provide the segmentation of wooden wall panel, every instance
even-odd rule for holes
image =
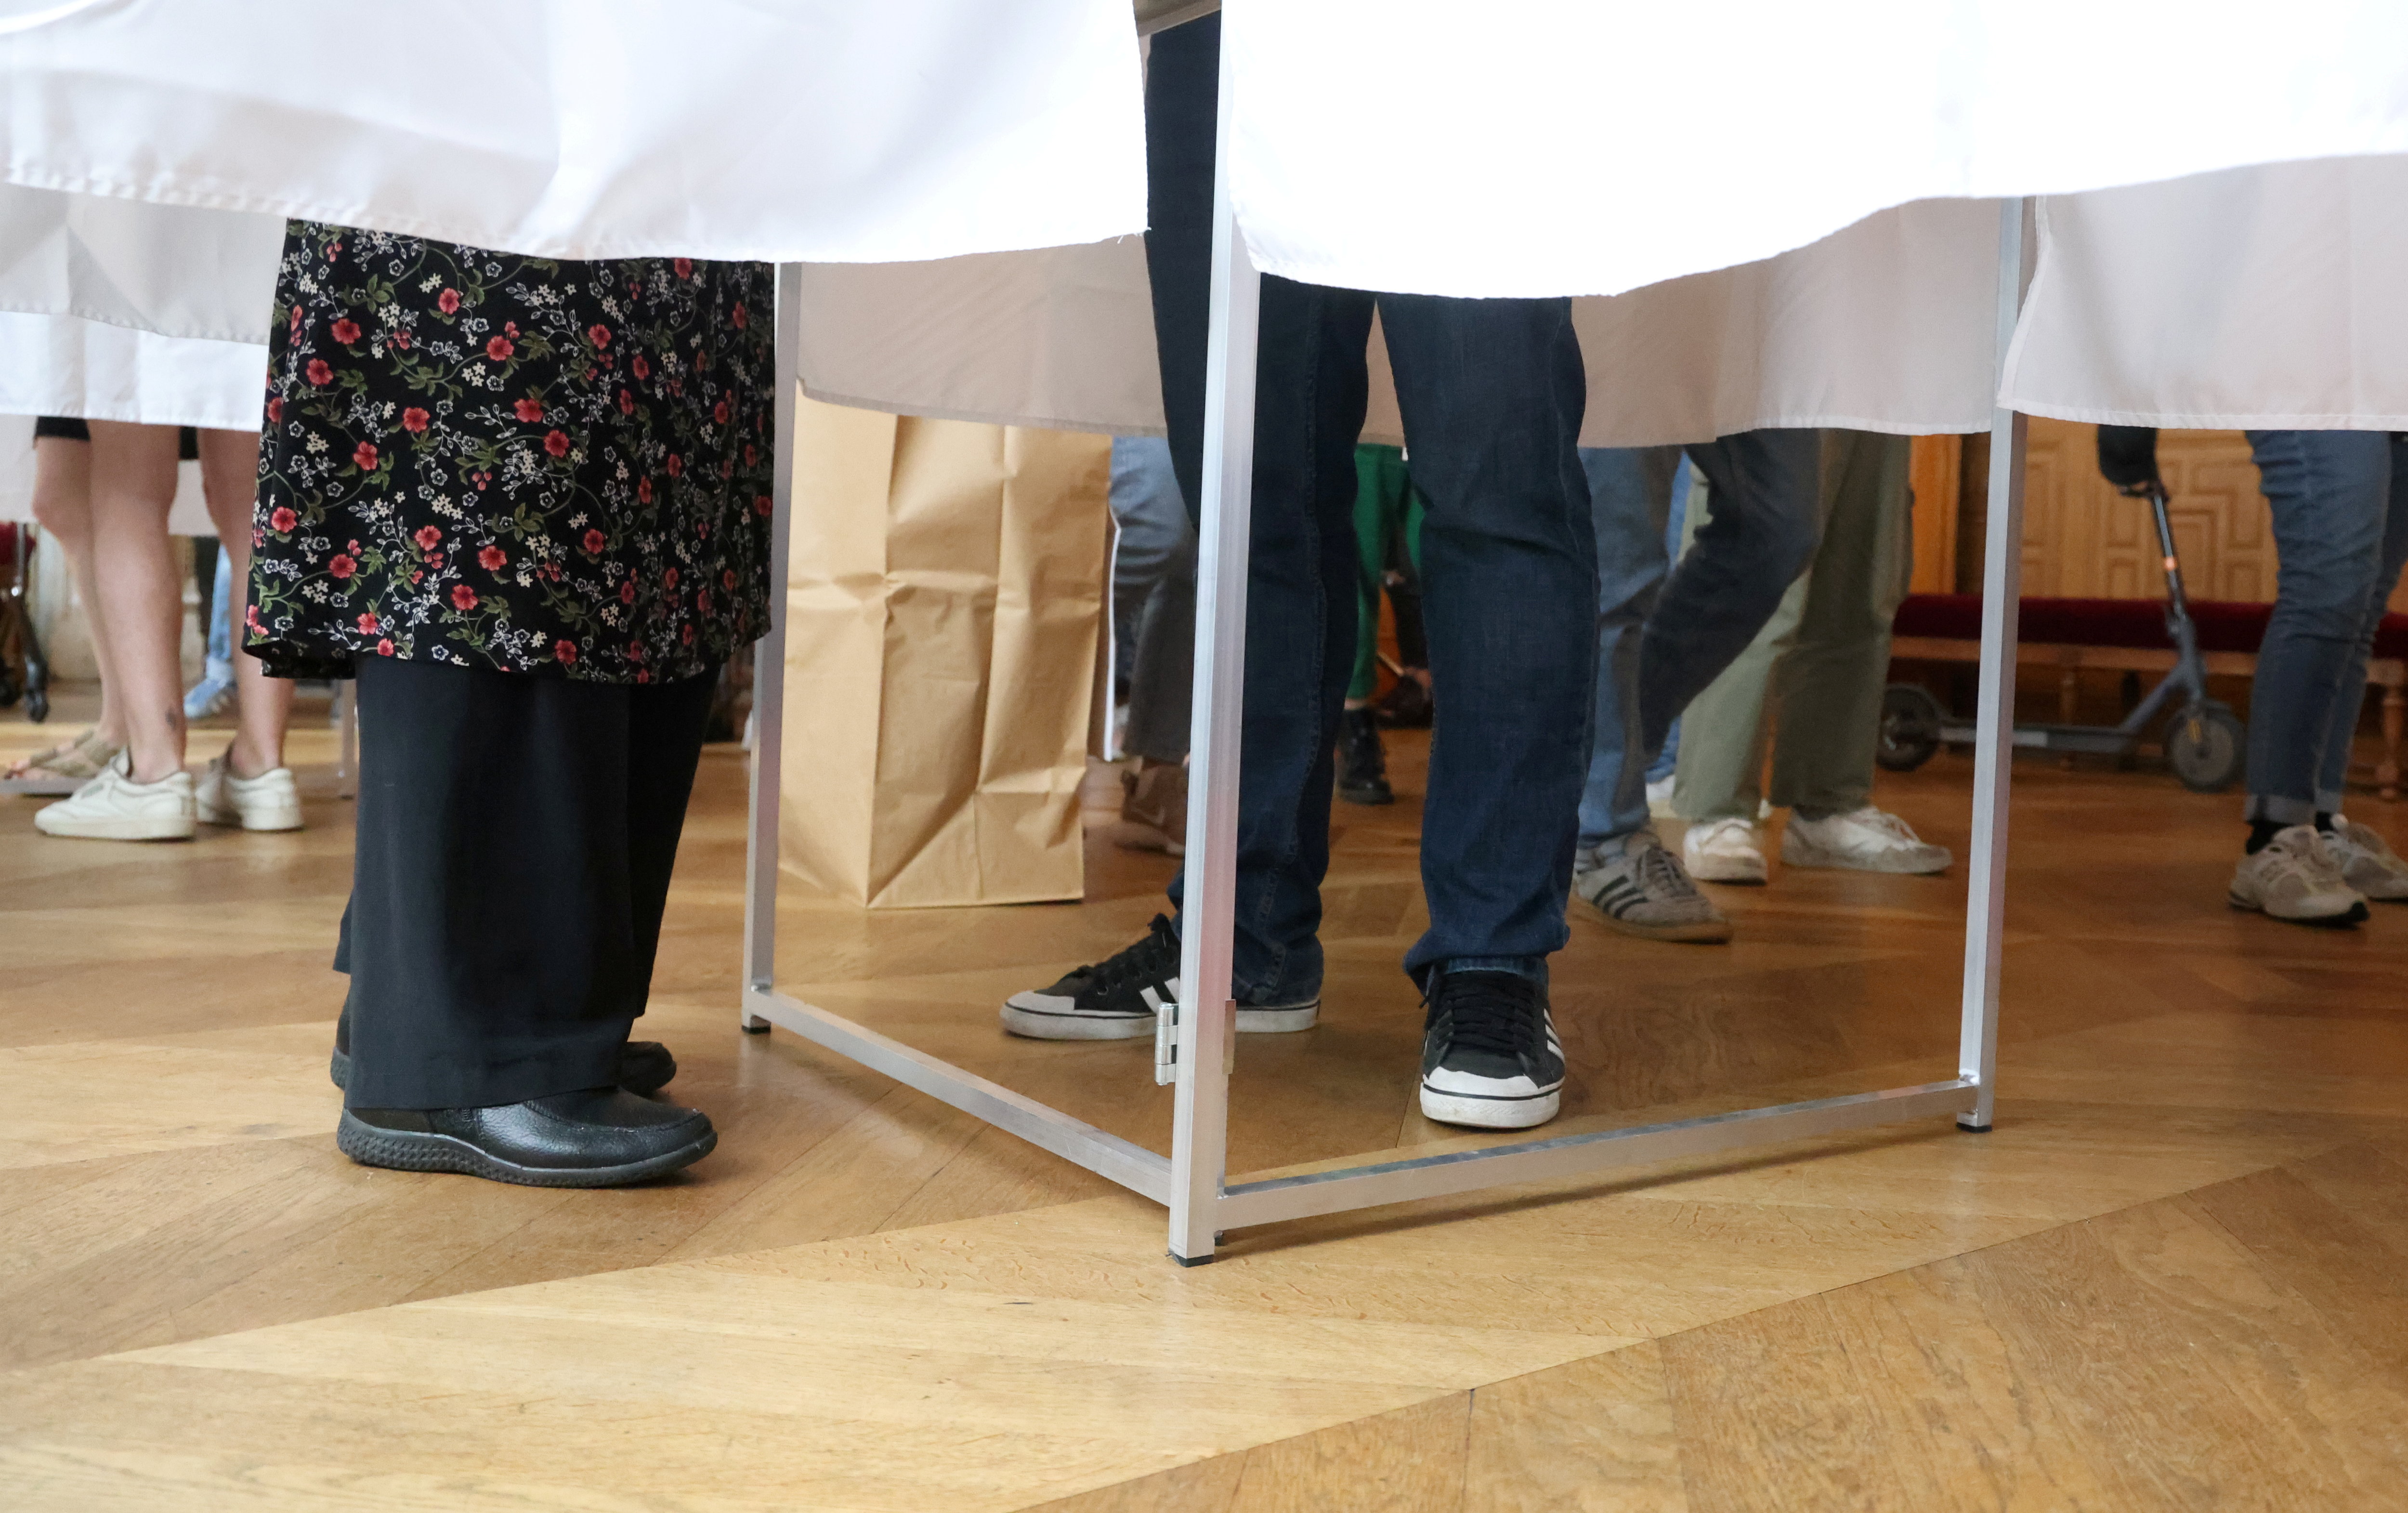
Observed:
[[[1956,590],[1957,539],[1962,507],[1961,463],[1964,438],[1953,435],[1913,437],[1910,462],[1914,550],[1913,591],[1918,593],[1947,593]]]
[[[2099,474],[2095,459],[2095,426],[2035,417],[2029,425],[2023,586],[2028,597],[2162,598],[2163,574],[2146,505],[2119,496]],[[2269,512],[2245,438],[2239,431],[2161,431],[2158,461],[2172,496],[2171,515],[2186,579],[2194,598],[2252,602],[2272,601],[2278,569]],[[1919,540],[1917,591],[1938,591],[1940,576],[1926,584]],[[2408,584],[2391,598],[2392,610],[2408,613]],[[1917,526],[1923,527],[1923,508],[1918,495]]]

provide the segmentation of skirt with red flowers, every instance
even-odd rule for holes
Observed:
[[[279,677],[348,676],[356,656],[379,656],[627,684],[690,678],[729,658],[767,625],[773,419],[772,272],[767,265],[663,258],[566,263],[308,223],[292,223],[280,268],[262,450],[246,648]]]

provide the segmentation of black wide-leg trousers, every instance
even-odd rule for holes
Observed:
[[[716,675],[655,685],[607,684],[366,656],[357,667],[361,753],[353,892],[336,966],[352,978],[347,1002],[350,1107],[419,1109],[499,1105],[615,1082],[618,1055],[647,999],[670,877]]]

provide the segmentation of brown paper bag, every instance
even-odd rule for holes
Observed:
[[[1078,900],[1083,886],[1079,804],[1106,592],[1110,439],[1099,436],[898,416],[802,400],[797,420],[789,591],[781,859],[814,888],[873,908]]]

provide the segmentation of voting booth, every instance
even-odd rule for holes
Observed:
[[[1228,1230],[1913,1118],[1987,1130],[1994,1115],[2026,414],[2142,425],[2400,428],[2408,413],[2408,10],[2341,0],[2228,15],[2026,0],[1893,0],[1847,18],[1754,2],[1676,7],[1529,1],[1478,9],[1406,0],[1368,15],[1333,0],[1245,0],[1226,7],[1182,994],[1160,1020],[1154,1073],[1176,1088],[1167,1155],[781,989],[776,960],[785,612],[759,645],[741,1023],[799,1033],[1165,1205],[1172,1258],[1203,1262]],[[1254,1179],[1226,1171],[1235,1021],[1229,986],[1257,289],[1264,273],[1356,289],[1470,297],[1574,295],[1591,380],[1587,444],[1660,444],[1772,425],[1991,436],[1970,897],[1956,1058],[1926,1081],[1824,1099]],[[16,95],[5,132],[7,194],[53,196],[54,237],[1,242],[0,307],[36,319],[100,319],[165,337],[251,340],[237,272],[186,280],[137,250],[214,232],[151,217],[290,214],[554,256],[690,255],[779,262],[777,557],[787,552],[797,396],[904,412],[1134,432],[1160,425],[1140,232],[1144,211],[1139,44],[1124,0],[687,5],[671,11],[554,0],[474,13],[525,63],[507,90],[462,79],[366,0],[226,4],[74,0],[0,12],[0,58]],[[2223,81],[2191,112],[2133,80],[2179,70]],[[1210,4],[1140,6],[1141,26],[1187,22]],[[446,108],[471,86],[484,104],[463,133]],[[368,36],[386,55],[365,74],[341,63]],[[468,5],[415,7],[430,34]],[[1398,426],[1375,397],[1371,436]],[[1686,108],[1702,76],[1713,108]]]

